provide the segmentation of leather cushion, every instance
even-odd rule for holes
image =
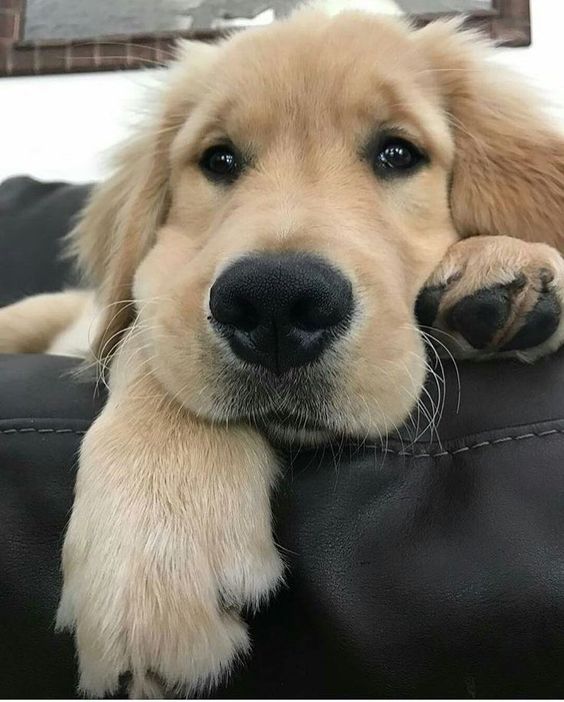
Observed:
[[[90,190],[90,185],[73,185],[66,183],[44,183],[25,176],[7,179],[0,186],[0,307],[29,295],[45,292],[57,291],[67,286],[77,286],[79,281],[71,265],[63,257],[62,235],[69,231],[79,209],[83,206]]]
[[[413,444],[406,426],[383,446],[374,442],[283,453],[285,470],[274,500],[277,539],[288,566],[287,584],[251,622],[253,653],[216,695],[223,697],[562,697],[564,689],[564,351],[531,367],[514,363],[460,364],[460,397],[455,369],[447,364],[445,408],[437,430],[441,443],[427,431]],[[104,401],[89,378],[79,383],[69,376],[77,362],[50,356],[0,356],[0,660],[0,697],[74,697],[77,680],[71,637],[54,634],[54,619],[60,588],[60,548],[70,509],[80,439]],[[0,189],[0,300],[7,302],[30,292],[58,289],[70,274],[67,265],[53,259],[77,206],[87,194],[88,187],[20,180]]]
[[[253,654],[217,695],[223,697],[554,697],[564,691],[564,570],[561,565],[564,548],[564,353],[518,374],[511,363],[460,367],[462,390],[472,385],[472,397],[489,399],[477,407],[464,402],[458,415],[447,409],[439,428],[442,444],[392,442],[328,447],[285,454],[285,473],[274,500],[277,538],[289,567],[287,585],[252,622]],[[53,624],[60,585],[59,552],[70,508],[79,441],[97,407],[92,401],[93,385],[75,385],[60,375],[75,363],[55,356],[4,357],[0,366],[0,514],[4,515],[0,539],[0,618],[2,622],[0,695],[16,697],[73,696],[76,675],[70,638],[54,634]],[[51,388],[48,404],[32,403],[35,414],[7,419],[7,407],[19,376],[22,387],[40,382]],[[542,393],[546,413],[540,412],[538,403],[521,401],[519,423],[501,426],[505,394],[518,396],[525,386],[530,397]],[[471,435],[455,430],[464,426],[465,408],[482,418]],[[447,369],[447,387],[456,389],[454,369]]]

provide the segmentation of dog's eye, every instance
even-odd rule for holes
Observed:
[[[200,161],[200,166],[206,175],[211,179],[216,181],[233,182],[238,176],[241,170],[241,160],[239,156],[233,148],[227,145],[220,145],[211,147],[205,151]]]
[[[406,174],[406,175],[420,165],[425,161],[425,157],[417,147],[408,141],[400,137],[388,137],[379,144],[377,149],[374,161],[374,167],[376,174],[385,177]]]

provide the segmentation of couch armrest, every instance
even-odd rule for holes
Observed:
[[[63,237],[71,228],[78,212],[84,204],[90,191],[90,185],[74,185],[66,183],[44,183],[25,176],[7,179],[0,186],[0,306],[9,304],[29,295],[57,291],[64,287],[80,285],[72,264],[63,257]]]
[[[77,366],[76,360],[52,356],[30,355],[0,356],[0,618],[2,633],[0,637],[0,697],[73,697],[77,693],[73,646],[70,636],[54,635],[54,620],[60,588],[60,553],[64,530],[71,510],[76,463],[80,441],[103,401],[103,397],[94,398],[92,383],[71,381],[70,374]]]
[[[564,353],[531,367],[508,363],[460,365],[462,400],[457,414],[457,383],[453,368],[447,368],[447,400],[440,428],[441,444],[394,439],[383,447],[374,442],[286,453],[286,470],[275,497],[277,537],[289,566],[288,585],[251,622],[254,652],[217,696],[224,697],[558,697],[564,688],[564,508]],[[93,382],[76,383],[67,376],[77,362],[50,356],[0,356],[0,622],[0,697],[72,697],[75,693],[75,663],[71,637],[54,634],[53,625],[60,587],[59,554],[70,509],[79,440],[104,400],[93,396]]]

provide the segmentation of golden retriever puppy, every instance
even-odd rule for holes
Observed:
[[[170,72],[154,117],[119,156],[113,177],[97,187],[72,237],[74,251],[96,289],[96,301],[76,293],[24,301],[0,312],[0,336],[3,350],[62,351],[96,318],[98,358],[109,367],[109,400],[82,445],[75,503],[64,547],[64,589],[57,621],[75,632],[82,690],[94,696],[116,691],[120,674],[130,672],[132,697],[171,691],[194,691],[215,684],[250,647],[242,609],[259,605],[279,584],[283,568],[272,539],[269,497],[277,469],[275,456],[264,435],[315,443],[346,435],[384,434],[408,417],[425,378],[425,350],[414,312],[450,338],[459,356],[513,355],[529,361],[558,347],[563,339],[564,263],[560,254],[564,216],[564,142],[515,78],[490,62],[488,48],[453,22],[437,22],[417,31],[402,20],[349,11],[335,16],[304,8],[285,21],[244,32],[213,46],[186,42]]]

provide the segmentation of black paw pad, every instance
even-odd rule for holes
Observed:
[[[446,317],[446,322],[451,329],[457,331],[476,349],[483,349],[488,346],[494,337],[505,325],[509,317],[512,301],[512,294],[516,285],[498,285],[479,290],[474,294],[464,297],[451,308]]]
[[[417,298],[415,305],[415,314],[417,322],[420,327],[431,327],[437,316],[442,296],[446,288],[445,284],[440,286],[431,286],[422,289]]]
[[[554,291],[545,289],[539,296],[535,306],[529,311],[521,328],[500,350],[505,351],[521,350],[533,348],[543,343],[551,337],[557,329],[561,318],[561,305]]]

